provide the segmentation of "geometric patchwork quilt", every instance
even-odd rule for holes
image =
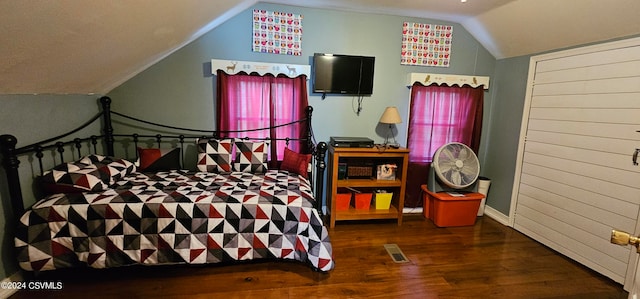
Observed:
[[[303,262],[320,271],[328,271],[334,268],[332,249],[327,230],[315,209],[309,181],[298,175],[284,171],[270,170],[263,174],[235,172],[225,174],[177,171],[146,173],[134,172],[122,178],[109,188],[103,191],[50,195],[39,201],[20,218],[15,240],[20,268],[30,271],[41,271],[71,267],[84,267],[105,268],[138,264],[145,265],[168,264],[200,264],[259,259],[288,259]]]

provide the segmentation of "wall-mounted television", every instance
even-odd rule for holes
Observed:
[[[315,53],[313,59],[313,92],[327,94],[362,95],[371,95],[373,88],[373,81],[375,57],[345,55],[333,54]]]

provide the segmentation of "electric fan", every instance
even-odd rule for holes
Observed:
[[[480,170],[479,160],[473,151],[467,146],[461,143],[455,142],[451,142],[442,146],[435,152],[429,172],[427,187],[431,192],[477,192],[477,186],[476,182],[478,178]]]

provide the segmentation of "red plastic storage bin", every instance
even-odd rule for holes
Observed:
[[[356,193],[355,195],[354,193],[355,201],[355,209],[358,210],[366,210],[370,209],[371,202],[372,198],[372,193]]]
[[[336,196],[336,210],[341,211],[350,209],[349,208],[352,195],[352,193],[338,193]]]
[[[464,193],[464,196],[453,196],[446,192],[441,192],[435,193],[427,190],[426,185],[422,185],[423,197],[423,215],[433,221],[435,225],[441,227],[464,226],[470,226],[475,224],[477,214],[481,201],[485,196],[478,193]]]

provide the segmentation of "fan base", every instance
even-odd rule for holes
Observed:
[[[463,193],[467,192],[472,193],[478,192],[478,187],[477,180],[472,184],[464,188],[456,189],[457,188],[452,188],[441,182],[435,173],[434,168],[430,166],[429,170],[427,182],[427,187],[430,192],[459,192]]]

